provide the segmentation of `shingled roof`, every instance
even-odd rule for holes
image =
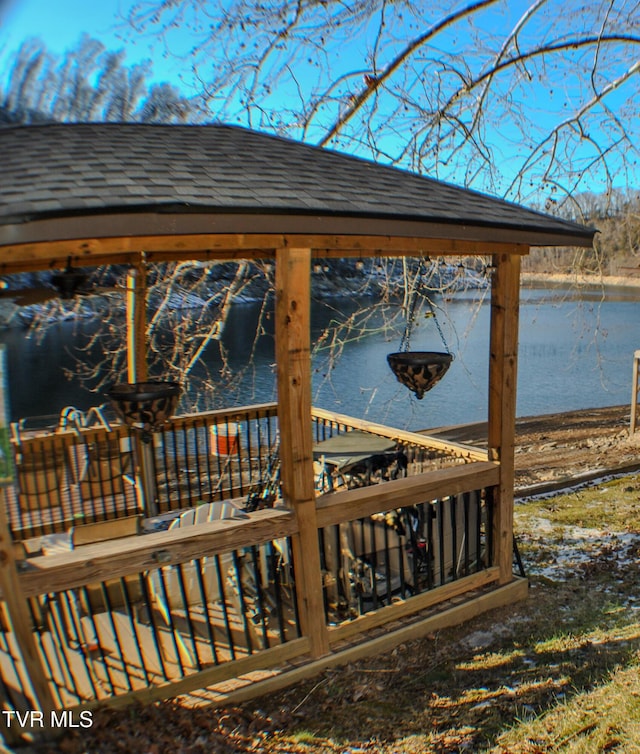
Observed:
[[[0,245],[78,238],[81,227],[91,237],[181,233],[332,233],[460,239],[542,245],[592,245],[594,230],[475,192],[370,161],[274,136],[228,125],[187,126],[132,124],[48,124],[0,128],[0,152],[3,156],[0,189]]]

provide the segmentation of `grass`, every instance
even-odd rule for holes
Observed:
[[[640,484],[635,477],[615,480],[542,501],[530,501],[518,507],[517,520],[524,542],[525,558],[531,562],[532,586],[546,592],[544,600],[563,614],[561,625],[555,634],[546,629],[544,619],[538,620],[540,640],[531,646],[544,660],[550,677],[560,663],[571,683],[556,704],[548,704],[531,720],[516,720],[496,737],[495,752],[558,752],[585,753],[613,751],[640,752],[640,587],[637,570],[640,547]],[[537,536],[535,526],[541,519],[549,522],[544,536]],[[550,578],[556,563],[561,582]],[[575,565],[571,573],[571,547]]]
[[[549,498],[525,501],[516,505],[516,524],[521,553],[531,582],[528,600],[480,617],[468,623],[395,648],[392,652],[328,671],[321,676],[265,698],[198,718],[196,744],[183,732],[196,721],[196,712],[172,703],[151,706],[136,716],[130,732],[137,750],[156,751],[155,741],[170,738],[171,725],[180,730],[181,751],[279,752],[416,754],[465,752],[501,754],[640,752],[640,583],[637,570],[640,559],[640,481],[632,476]],[[127,712],[107,711],[94,732],[84,730],[76,751],[97,752],[122,751],[128,735]],[[65,743],[67,754],[74,754],[72,737]],[[104,737],[119,731],[113,745]]]

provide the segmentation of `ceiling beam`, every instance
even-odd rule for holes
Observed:
[[[148,262],[197,261],[206,262],[274,258],[276,248],[311,248],[314,257],[321,258],[419,256],[424,254],[449,255],[480,255],[498,253],[525,255],[530,249],[525,244],[483,242],[455,239],[430,239],[383,236],[259,234],[190,234],[190,235],[94,238],[9,245],[0,248],[0,274],[64,268],[70,260],[75,267],[90,267],[108,264],[137,265],[143,253]]]

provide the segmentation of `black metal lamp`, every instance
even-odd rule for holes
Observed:
[[[151,380],[137,383],[123,383],[113,386],[107,393],[117,415],[127,425],[142,432],[142,438],[145,442],[149,442],[151,438],[151,433],[158,431],[171,417],[175,411],[182,389],[180,384],[176,382]]]
[[[82,270],[73,268],[69,259],[67,266],[64,271],[52,275],[51,282],[59,293],[61,298],[65,300],[72,299],[86,281],[88,276],[86,272]]]

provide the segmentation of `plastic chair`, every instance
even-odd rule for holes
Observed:
[[[191,561],[181,565],[187,605],[197,605],[206,602],[216,602],[222,599],[218,577],[217,561],[225,574],[232,565],[232,554],[224,553],[217,558],[205,556],[199,560],[204,590],[204,600],[197,575],[198,561]],[[219,501],[202,504],[193,509],[188,509],[170,523],[169,530],[206,523],[212,521],[232,518],[236,510],[233,505]],[[162,568],[166,589],[157,591],[157,595],[162,591],[166,592],[167,598],[163,598],[170,608],[180,609],[185,607],[178,572],[179,566],[175,565]],[[157,572],[151,575],[155,578],[155,587],[159,586],[158,576]]]
[[[209,503],[205,503],[197,506],[195,510],[195,524],[205,523],[211,521],[229,519],[235,516],[236,510],[232,504],[221,501],[217,501]]]
[[[188,611],[191,606],[204,608],[207,603],[229,603],[241,619],[245,616],[238,592],[229,578],[229,574],[234,564],[232,553],[224,553],[217,556],[207,556],[184,563],[161,567],[149,573],[149,581],[153,599],[167,626],[172,627],[174,623],[172,614],[176,611]],[[169,530],[205,523],[211,521],[229,519],[236,513],[235,507],[228,503],[217,501],[186,511],[171,522]],[[177,632],[176,636],[180,655],[192,665],[196,664],[192,651]]]

